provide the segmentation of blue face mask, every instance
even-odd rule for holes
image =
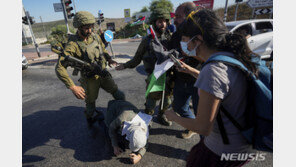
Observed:
[[[198,45],[192,50],[190,51],[186,48],[188,48],[188,44],[195,36],[192,38],[187,42],[185,42],[181,41],[180,43],[182,51],[189,56],[196,56],[196,49],[198,46]]]

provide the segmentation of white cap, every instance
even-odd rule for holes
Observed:
[[[147,128],[146,124],[141,122],[136,122],[138,123],[132,123],[130,127],[128,129],[127,138],[129,141],[129,147],[132,152],[136,152],[145,146],[147,142]]]

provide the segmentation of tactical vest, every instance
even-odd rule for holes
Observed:
[[[103,49],[100,41],[98,37],[94,34],[90,35],[94,38],[93,42],[89,44],[85,44],[85,42],[81,41],[76,41],[76,42],[79,47],[82,54],[82,56],[83,60],[89,63],[92,63],[96,61],[98,64],[102,66],[102,69],[105,69],[107,64],[107,62],[104,56]]]
[[[149,75],[153,72],[155,65],[155,64],[157,60],[156,56],[152,50],[150,45],[151,45],[152,36],[151,35],[146,38],[148,38],[147,43],[147,50],[143,56],[143,62],[145,70],[145,72]],[[164,47],[167,48],[168,48],[168,42],[170,39],[171,35],[169,33],[165,32],[164,35],[163,33],[159,39],[159,40]]]

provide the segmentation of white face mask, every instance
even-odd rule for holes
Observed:
[[[182,41],[180,42],[181,48],[185,54],[187,54],[189,56],[196,56],[196,50],[199,45],[197,44],[195,48],[192,50],[190,51],[186,48],[188,48],[188,44],[195,36],[191,38],[188,42],[184,42]]]

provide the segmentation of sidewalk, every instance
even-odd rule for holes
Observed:
[[[29,66],[36,66],[34,67],[41,66],[51,66],[57,63],[58,57],[58,55],[52,52],[41,52],[41,57],[39,58],[37,54],[38,53],[24,53],[24,55],[27,59],[29,63]],[[132,56],[127,54],[121,53],[114,53],[115,57],[115,58],[112,59],[118,63],[124,63],[128,61],[132,58]],[[108,65],[107,68],[110,68]]]
[[[38,57],[38,55],[36,51],[35,52],[31,52],[23,53],[23,54],[27,59],[30,65],[38,64],[42,64],[42,62],[49,62],[53,63],[57,61],[58,57],[59,56],[55,53],[50,51],[44,52],[40,52],[41,57]],[[114,53],[115,55],[115,59],[113,59],[119,63],[122,63],[127,61],[132,58],[131,57],[131,56],[126,54],[120,53]],[[122,43],[129,42],[134,42],[141,41],[141,37],[140,39],[116,39],[112,41],[112,44]],[[49,44],[45,44],[43,45],[39,45],[40,48],[45,47],[50,47],[50,45]],[[29,46],[23,46],[23,48],[35,48],[35,46],[31,45],[27,45]]]

